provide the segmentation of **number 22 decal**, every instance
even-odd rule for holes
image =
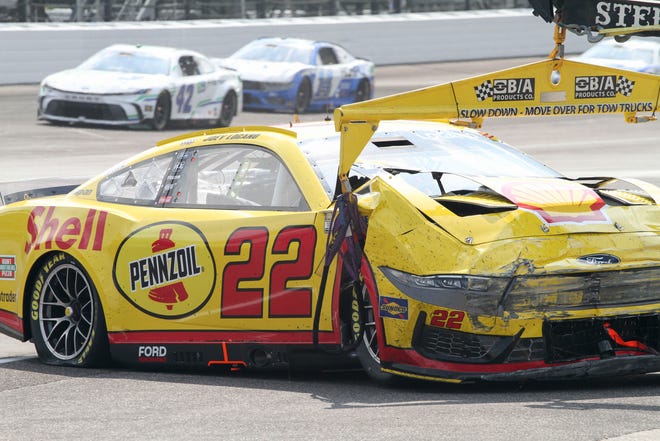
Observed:
[[[176,101],[177,109],[179,113],[190,113],[192,109],[191,106],[191,100],[194,94],[194,89],[195,89],[193,84],[188,84],[190,85],[185,85],[180,88],[178,94],[177,92]]]
[[[226,243],[225,256],[239,255],[243,246],[249,247],[247,260],[229,263],[224,267],[222,283],[221,317],[250,317],[259,318],[263,317],[264,296],[268,295],[268,317],[311,317],[312,287],[287,288],[288,281],[297,280],[308,280],[313,273],[314,252],[316,245],[316,229],[312,226],[285,227],[276,236],[271,251],[271,255],[287,254],[294,243],[298,244],[297,254],[293,259],[276,262],[270,270],[270,280],[267,293],[262,283],[266,270],[265,266],[269,231],[264,227],[240,228],[233,232]],[[241,282],[251,282],[252,288],[240,288]]]
[[[463,321],[465,317],[465,312],[462,311],[438,309],[438,310],[433,311],[432,316],[430,322],[431,325],[444,328],[455,329],[460,329]]]

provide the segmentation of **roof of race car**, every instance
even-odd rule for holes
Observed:
[[[212,135],[226,133],[247,134],[245,138],[250,139],[249,133],[259,132],[263,134],[290,137],[291,143],[296,144],[313,162],[336,161],[339,156],[340,146],[340,134],[336,132],[333,121],[320,121],[274,126],[249,126],[207,130],[182,135],[158,142],[157,146],[168,151],[209,142],[213,143],[221,138]],[[382,121],[374,135],[369,147],[362,154],[360,159],[391,156],[386,149],[409,147],[428,152],[437,151],[435,147],[429,149],[428,144],[437,144],[440,138],[453,140],[449,144],[455,145],[462,144],[462,140],[475,140],[489,142],[495,140],[492,136],[476,130],[440,121],[396,120]],[[268,142],[269,147],[275,151],[281,148],[280,142]],[[221,139],[226,141],[238,139],[238,135]],[[428,133],[436,133],[439,137],[430,137]],[[506,145],[496,140],[497,145]]]
[[[320,121],[316,122],[294,123],[270,126],[249,126],[207,130],[190,133],[162,140],[156,145],[168,149],[179,146],[182,144],[189,145],[209,139],[208,135],[219,133],[246,132],[255,132],[270,133],[290,136],[292,141],[301,146],[311,146],[314,142],[325,141],[332,141],[324,145],[324,149],[309,149],[309,155],[315,159],[321,160],[330,157],[337,157],[339,150],[338,134],[332,121]],[[412,132],[422,130],[428,130],[458,133],[466,131],[473,133],[480,133],[474,130],[452,125],[446,122],[436,121],[392,120],[381,122],[377,134],[388,133]],[[278,148],[274,146],[274,151]],[[330,149],[331,144],[334,148]]]
[[[202,54],[192,50],[171,47],[150,45],[143,45],[137,44],[133,45],[127,44],[113,44],[101,50],[102,51],[113,51],[118,52],[123,51],[123,52],[148,54],[154,56],[170,58],[175,57],[181,54],[203,56]]]
[[[557,177],[558,173],[535,160],[479,131],[438,121],[389,120],[382,123],[356,162],[365,174],[374,175],[380,170],[394,170],[414,172],[441,172],[465,175],[496,176],[494,175]],[[213,144],[217,141],[228,142],[238,139],[252,140],[254,134],[267,135],[261,143],[280,155],[288,147],[297,146],[328,182],[332,182],[338,168],[340,153],[340,134],[336,132],[332,121],[320,121],[283,126],[237,127],[184,135],[158,143],[164,149],[185,148],[194,145]]]
[[[331,44],[337,46],[337,44],[324,41],[292,37],[262,37],[253,41],[252,43],[277,44],[284,44],[292,46],[308,46],[318,44]]]
[[[334,123],[330,121],[318,121],[283,125],[234,127],[201,131],[185,134],[160,141],[156,144],[159,149],[170,151],[194,145],[206,144],[221,139],[213,135],[228,133],[244,134],[258,132],[280,137],[290,137],[291,145],[296,144],[313,162],[336,161],[339,156],[340,145],[339,141],[340,135],[335,129]],[[391,138],[396,138],[400,140],[399,144],[404,143],[404,134],[425,131],[430,131],[446,133],[465,133],[480,134],[475,130],[454,126],[445,122],[426,121],[394,120],[392,121],[383,121],[374,137],[384,142]],[[276,151],[283,145],[278,142],[269,142],[269,147]],[[378,151],[372,148],[365,151],[365,156],[371,156]],[[139,157],[150,156],[148,152],[143,152]],[[229,137],[224,140],[238,139],[236,137]]]
[[[296,133],[298,144],[315,160],[321,161],[333,157],[338,157],[340,145],[339,140],[340,134],[335,131],[334,123],[331,121],[321,121],[291,125],[288,129]],[[392,121],[385,121],[380,124],[374,138],[397,134],[422,130],[445,131],[449,131],[456,133],[463,131],[464,127],[459,127],[443,122],[403,120],[394,120]],[[312,145],[320,140],[326,140],[332,142],[323,142],[324,149],[314,149]]]

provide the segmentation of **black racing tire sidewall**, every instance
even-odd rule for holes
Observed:
[[[221,104],[220,111],[216,124],[219,127],[228,127],[230,126],[234,116],[236,115],[238,102],[236,93],[232,90],[225,95]],[[225,100],[231,99],[232,110],[225,116]]]
[[[310,80],[306,77],[302,79],[302,80],[296,92],[296,96],[294,106],[294,111],[300,114],[305,113],[309,107],[311,101],[312,93],[312,86]],[[300,104],[298,98],[300,94],[303,89],[306,89],[306,95],[304,104]]]
[[[356,349],[356,354],[361,365],[369,378],[370,378],[378,383],[384,384],[388,384],[392,381],[394,376],[392,374],[382,371],[380,363],[374,359],[366,345],[366,340],[363,340]]]
[[[359,102],[364,101],[369,99],[371,92],[371,86],[368,80],[363,79],[359,84],[356,90],[355,102]]]
[[[367,334],[368,330],[365,327],[362,331],[362,338],[361,340],[355,349],[355,353],[361,365],[369,378],[382,385],[390,386],[397,384],[399,377],[390,373],[382,371],[380,362],[375,358],[371,352],[367,342]],[[365,295],[362,300],[363,304],[373,304],[365,287],[362,285]],[[356,293],[354,290],[353,295],[362,295],[362,293]],[[362,311],[363,321],[365,312]],[[355,323],[351,323],[352,327]]]
[[[154,109],[154,112],[158,112],[158,107],[162,99],[166,104],[166,109],[165,116],[163,121],[157,121],[156,117],[156,113],[154,113],[154,117],[151,123],[152,128],[156,130],[163,130],[168,127],[170,123],[172,107],[170,98],[169,93],[165,92],[161,92],[158,97],[156,103],[156,109]]]
[[[107,365],[110,360],[108,339],[104,315],[97,291],[89,275],[79,262],[65,253],[53,253],[42,262],[29,287],[30,302],[29,309],[29,316],[32,339],[41,361],[47,364],[67,366],[88,367],[99,367]],[[41,332],[39,312],[41,302],[43,298],[44,283],[51,274],[60,267],[66,264],[74,265],[84,276],[90,288],[94,306],[91,335],[80,354],[74,358],[66,360],[59,358],[52,354],[45,342]]]

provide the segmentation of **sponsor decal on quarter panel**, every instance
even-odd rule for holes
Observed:
[[[381,296],[379,300],[379,307],[380,313],[382,317],[386,317],[407,320],[408,318],[408,301],[405,299]]]
[[[16,274],[16,257],[7,255],[0,255],[0,280],[15,280]]]
[[[55,207],[48,207],[38,206],[31,211],[27,223],[27,231],[29,238],[25,245],[25,254],[32,250],[47,249],[55,249],[66,250],[73,247],[83,250],[91,250],[98,251],[102,250],[107,212],[93,209],[88,210],[86,216],[82,219],[76,216],[68,217],[60,217],[55,214]]]
[[[202,233],[194,226],[186,223],[168,222],[149,225],[134,232],[121,243],[116,256],[113,271],[113,278],[118,289],[127,300],[140,310],[152,316],[163,318],[179,318],[191,315],[203,307],[212,295],[216,279],[216,271],[214,259],[206,239]]]
[[[17,294],[14,292],[6,292],[0,291],[0,302],[7,303],[16,303],[17,299]]]

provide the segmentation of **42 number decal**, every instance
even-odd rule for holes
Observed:
[[[289,281],[300,280],[309,280],[312,275],[316,242],[316,229],[312,226],[295,226],[282,229],[277,235],[270,251],[268,248],[269,231],[265,227],[239,228],[230,235],[225,247],[225,256],[240,255],[242,247],[247,246],[249,250],[247,260],[228,263],[223,270],[222,285],[221,318],[236,318],[241,317],[262,318],[264,301],[268,298],[268,317],[312,317],[312,286],[292,288],[287,287]],[[273,255],[287,255],[295,242],[298,254],[291,259],[276,262],[270,269],[269,284],[265,286],[267,252]],[[241,287],[248,283],[252,288]]]
[[[176,101],[177,111],[180,113],[190,113],[192,109],[191,100],[194,94],[195,88],[194,84],[188,84],[190,85],[185,85],[180,88],[178,94],[177,92]]]
[[[465,317],[465,312],[461,311],[453,310],[437,309],[439,310],[434,310],[431,316],[430,325],[438,327],[452,329],[460,329],[462,325],[463,321]]]

